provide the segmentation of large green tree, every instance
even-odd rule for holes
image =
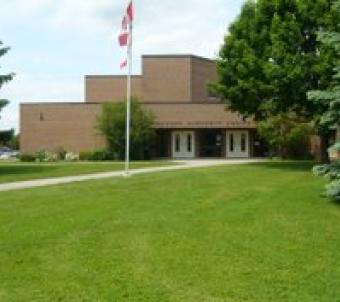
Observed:
[[[96,128],[105,136],[110,153],[116,154],[114,155],[120,159],[123,159],[125,154],[125,142],[126,138],[125,134],[126,126],[126,102],[110,102],[103,104],[102,113],[98,117]],[[134,99],[132,103],[131,110],[131,159],[144,159],[150,156],[150,146],[152,143],[155,135],[155,131],[153,126],[154,122],[154,116],[149,110],[145,109],[137,99]]]
[[[231,109],[237,111],[246,116],[253,116],[259,121],[282,113],[293,112],[309,120],[324,110],[324,106],[308,101],[306,94],[310,89],[324,89],[331,78],[332,70],[330,62],[334,53],[328,47],[324,47],[317,39],[317,34],[320,28],[332,28],[337,15],[331,10],[332,0],[260,0],[245,2],[240,15],[230,27],[220,52],[217,64],[218,74],[218,82],[213,84],[213,88]]]
[[[309,99],[315,103],[322,106],[326,106],[326,109],[320,117],[319,124],[327,129],[332,128],[337,128],[338,136],[338,146],[340,143],[340,21],[337,26],[335,31],[326,31],[320,32],[319,36],[319,40],[326,46],[328,46],[334,50],[335,54],[333,62],[334,70],[333,80],[329,82],[329,84],[325,90],[318,90],[310,91],[308,95]],[[334,3],[334,11],[340,15],[340,0]]]
[[[0,90],[4,84],[12,80],[14,75],[15,74],[9,73],[11,74],[0,74]],[[0,40],[0,58],[8,52],[10,48],[8,47],[3,47],[3,44]],[[3,107],[5,107],[8,103],[8,101],[3,99],[0,99],[0,114]]]

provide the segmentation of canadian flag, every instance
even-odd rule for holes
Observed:
[[[128,6],[122,20],[120,33],[118,36],[118,40],[120,47],[124,47],[128,46],[129,47],[132,41],[130,41],[132,24],[134,18],[134,14],[133,1],[131,0],[131,1]],[[120,67],[122,69],[126,67],[128,63],[128,60],[125,60],[121,62]]]
[[[134,15],[133,4],[132,0],[129,4],[125,14],[124,15],[122,20],[121,29],[120,33],[118,37],[119,45],[122,47],[127,46],[129,41],[131,26],[133,21]]]

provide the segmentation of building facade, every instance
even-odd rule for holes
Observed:
[[[154,156],[160,158],[194,158],[198,157],[217,158],[246,158],[259,155],[257,148],[259,144],[255,137],[255,125],[252,120],[244,119],[241,115],[227,110],[224,104],[209,94],[208,83],[217,80],[215,61],[191,55],[159,55],[153,56],[147,55],[142,57],[142,75],[132,76],[132,94],[140,100],[145,107],[153,112],[156,120],[155,125],[157,135]],[[85,76],[85,103],[39,103],[21,104],[21,152],[30,153],[42,150],[54,151],[62,148],[68,151],[76,152],[96,150],[105,147],[105,140],[95,128],[97,116],[101,113],[103,102],[116,102],[126,99],[126,76],[111,76]]]

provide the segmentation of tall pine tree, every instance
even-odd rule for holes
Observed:
[[[9,73],[11,74],[6,74],[4,75],[0,74],[0,90],[4,84],[12,80],[14,75],[15,74]],[[0,40],[0,57],[1,57],[6,54],[9,50],[11,48],[7,47],[2,47],[3,43]],[[0,99],[0,114],[3,107],[5,107],[8,103],[8,101],[6,100]]]
[[[321,106],[325,106],[326,108],[319,120],[319,124],[327,129],[332,128],[337,128],[337,143],[340,152],[340,21],[337,26],[335,31],[326,31],[320,32],[319,37],[320,42],[334,50],[335,54],[333,62],[334,71],[333,80],[329,82],[329,84],[325,90],[319,90],[309,91],[308,98],[315,103]],[[340,16],[340,0],[334,3],[334,11]]]

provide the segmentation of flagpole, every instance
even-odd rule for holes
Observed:
[[[130,145],[131,133],[130,135],[131,127],[131,96],[132,96],[131,92],[132,84],[131,86],[132,70],[132,37],[133,39],[132,32],[133,28],[132,26],[132,22],[129,22],[129,41],[127,50],[128,60],[128,64],[127,85],[127,95],[126,116],[126,145],[125,166],[125,175],[128,176],[130,175]]]

